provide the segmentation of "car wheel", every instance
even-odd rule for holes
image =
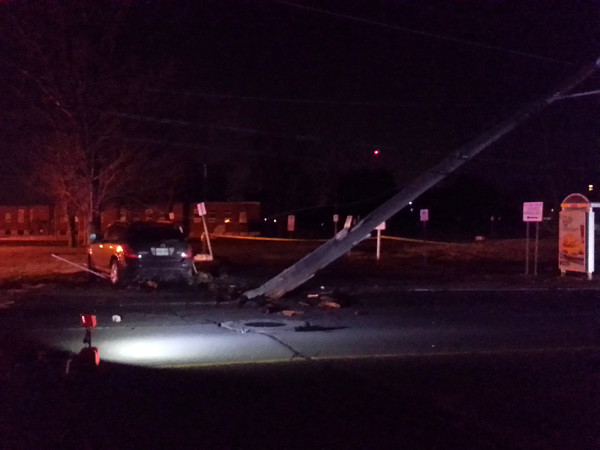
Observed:
[[[119,263],[116,259],[111,262],[110,273],[110,277],[109,275],[110,282],[113,287],[118,287],[122,286],[124,281],[123,278],[123,271]]]

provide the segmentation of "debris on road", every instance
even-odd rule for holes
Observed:
[[[11,307],[15,302],[11,300],[6,300],[4,301],[0,301],[0,309],[7,309]]]
[[[207,286],[209,292],[214,298],[216,303],[223,303],[235,301],[239,301],[242,296],[244,289],[238,285],[230,284],[219,283],[218,280],[212,280]]]
[[[283,311],[283,306],[276,303],[268,303],[263,307],[262,312],[269,314],[275,313]]]
[[[157,289],[158,287],[158,283],[154,281],[150,280],[148,280],[145,282],[145,286],[152,289]]]
[[[335,292],[327,291],[325,292],[308,294],[306,300],[301,300],[298,304],[305,306],[329,309],[337,309],[352,305],[354,302],[351,297],[340,292]]]
[[[210,272],[198,271],[196,276],[196,280],[197,284],[208,284],[212,282],[213,281],[213,277]]]
[[[328,309],[337,309],[341,308],[341,305],[339,303],[329,300],[322,300],[317,306],[321,308]]]

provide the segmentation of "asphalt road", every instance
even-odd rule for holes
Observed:
[[[100,288],[50,290],[43,286],[5,294],[0,316],[2,363],[2,413],[0,427],[3,448],[89,447],[94,448],[364,448],[598,448],[600,444],[600,309],[597,290],[402,290],[377,298],[355,298],[346,307],[335,309],[304,305],[305,297],[297,297],[284,305],[289,311],[302,311],[302,315],[265,314],[262,307],[206,302],[185,290],[157,292],[115,292]],[[97,371],[81,371],[74,357],[83,346],[84,330],[78,323],[80,312],[96,313],[99,321],[91,339],[103,359]]]

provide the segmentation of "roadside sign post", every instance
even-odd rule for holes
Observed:
[[[526,247],[525,268],[525,275],[529,275],[529,249],[530,251],[529,238],[530,233],[529,226],[529,222],[526,222]]]
[[[427,238],[427,224],[429,220],[429,209],[421,209],[420,212],[420,220],[422,224],[423,235],[422,236],[424,242]],[[426,247],[424,247],[423,254],[423,263],[426,267],[427,263],[428,256],[427,252]]]
[[[534,245],[534,276],[537,276],[538,261],[538,257],[539,237],[539,222],[536,222],[535,247]]]
[[[538,253],[539,239],[539,224],[543,219],[543,202],[523,202],[523,220],[526,224],[526,250],[525,271],[525,275],[529,275],[529,257],[530,245],[529,241],[530,231],[530,223],[533,222],[536,224],[534,256],[534,276],[537,276]]]
[[[204,202],[202,202],[197,204],[197,211],[202,220],[204,231],[205,241],[207,245],[208,250],[208,254],[204,253],[201,255],[196,255],[194,258],[195,261],[198,256],[198,260],[211,261],[213,260],[213,254],[208,231],[205,217],[207,213],[206,206]],[[204,246],[204,240],[203,243]]]
[[[381,224],[376,227],[377,234],[376,243],[376,260],[379,261],[381,252],[381,231],[386,229],[386,222],[382,222]]]
[[[334,236],[337,235],[338,230],[339,214],[333,214],[334,232]]]
[[[420,220],[422,224],[423,230],[423,240],[427,240],[427,223],[429,220],[429,210],[427,209],[421,209],[420,212]]]
[[[295,215],[288,215],[287,220],[287,229],[290,239],[293,235],[294,230],[295,232]]]

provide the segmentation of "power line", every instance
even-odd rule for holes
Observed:
[[[582,97],[587,96],[596,95],[600,94],[600,90],[594,90],[592,91],[584,92],[567,95],[559,97],[557,98],[560,99],[566,99]]]
[[[348,20],[386,28],[405,33],[463,45],[491,50],[552,63],[567,65],[572,65],[572,62],[507,48],[482,43],[465,39],[424,31],[402,26],[389,24],[371,19],[367,19],[310,6],[298,4],[283,0],[271,0],[277,3],[317,13]]]
[[[318,142],[323,139],[307,135],[283,134],[250,128],[219,125],[166,118],[152,117],[133,114],[122,113],[113,111],[102,111],[105,113],[118,117],[127,119],[160,124],[188,127],[203,127],[210,128],[222,131],[239,133],[239,134],[273,136],[272,137]]]
[[[292,104],[322,105],[337,106],[358,106],[381,107],[392,107],[421,106],[423,102],[417,103],[413,102],[407,103],[369,102],[351,101],[344,101],[322,100],[317,99],[313,100],[288,98],[280,98],[260,96],[251,96],[223,94],[166,90],[153,89],[148,91],[150,92],[196,97],[210,98],[226,100],[265,102],[271,103]]]

